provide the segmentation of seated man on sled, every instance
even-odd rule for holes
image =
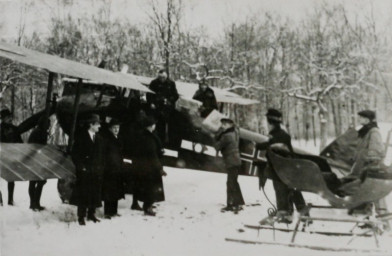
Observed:
[[[340,196],[352,195],[356,193],[360,185],[365,179],[369,171],[376,172],[382,170],[383,166],[382,162],[385,156],[383,144],[380,132],[376,120],[376,112],[369,110],[365,110],[358,113],[359,121],[362,126],[358,132],[358,141],[354,158],[354,162],[349,175],[339,179],[333,173],[323,174],[329,188],[335,193]],[[349,214],[358,213],[363,213],[361,214],[371,215],[372,203],[366,203],[364,204],[349,210]]]

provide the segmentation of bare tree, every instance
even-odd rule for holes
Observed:
[[[166,0],[163,6],[161,1],[154,0],[150,0],[151,13],[148,13],[150,19],[154,25],[157,36],[160,40],[161,46],[162,46],[161,55],[165,62],[165,67],[166,71],[170,76],[171,58],[175,52],[175,48],[173,45],[174,36],[178,36],[180,29],[180,23],[182,16],[183,8],[183,4],[182,0]]]

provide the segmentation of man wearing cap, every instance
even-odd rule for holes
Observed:
[[[104,170],[105,158],[105,147],[103,139],[98,133],[100,126],[100,119],[98,115],[92,113],[84,122],[84,128],[77,133],[71,154],[76,168],[76,184],[71,198],[70,203],[77,206],[78,221],[80,225],[85,225],[85,218],[87,212],[87,220],[93,221],[94,223],[100,221],[95,216],[95,209],[101,206],[102,179]]]
[[[345,178],[361,178],[365,170],[370,167],[374,167],[380,165],[385,156],[383,144],[381,135],[376,120],[376,112],[369,110],[366,110],[358,112],[359,119],[359,123],[363,126],[358,130],[358,134],[359,140],[356,149],[356,153],[354,157],[354,164],[352,168],[351,173]]]
[[[271,165],[267,154],[268,167],[263,171],[259,173],[261,186],[264,186],[267,177],[272,179],[275,191],[277,204],[277,218],[279,222],[288,223],[292,223],[293,203],[294,203],[298,211],[304,210],[306,208],[306,204],[300,191],[298,191],[288,188],[280,179]],[[269,128],[269,139],[266,143],[257,144],[256,147],[259,150],[264,151],[274,145],[281,144],[288,152],[293,153],[293,149],[290,135],[281,127],[282,119],[282,113],[278,110],[269,108],[266,115]]]
[[[157,214],[153,211],[153,203],[163,201],[165,200],[162,176],[166,176],[161,162],[161,158],[163,155],[163,149],[159,137],[154,134],[156,120],[154,118],[146,116],[140,120],[140,125],[142,128],[136,142],[138,146],[138,149],[133,158],[133,166],[138,177],[138,183],[136,187],[137,200],[144,202],[143,207],[145,215],[154,216]]]
[[[222,209],[222,211],[232,211],[236,213],[241,210],[242,210],[241,206],[245,204],[240,187],[238,181],[238,176],[241,165],[241,161],[239,149],[239,132],[236,128],[233,120],[226,118],[221,118],[221,131],[217,134],[216,139],[216,143],[215,147],[217,151],[221,151],[223,157],[224,163],[227,173],[227,206]]]
[[[4,109],[0,111],[0,120],[1,118],[0,130],[1,134],[0,138],[0,142],[5,143],[23,143],[23,141],[21,137],[17,127],[11,123],[13,120],[11,111],[8,109]],[[8,205],[13,205],[14,203],[13,197],[15,184],[14,182],[9,182],[8,185]]]
[[[104,133],[106,149],[105,157],[106,157],[104,174],[103,187],[104,212],[105,218],[109,219],[112,217],[119,216],[117,211],[118,207],[118,200],[124,197],[124,187],[123,180],[121,175],[123,172],[123,144],[119,137],[120,127],[120,122],[116,119],[111,119],[108,125],[108,130]]]
[[[213,90],[208,86],[207,82],[204,78],[199,81],[199,88],[195,93],[192,99],[202,102],[202,106],[200,108],[200,116],[204,118],[208,116],[214,109],[218,109],[216,98]]]
[[[165,70],[161,69],[158,73],[158,77],[150,83],[149,88],[155,93],[147,93],[147,102],[157,121],[157,131],[161,141],[166,142],[166,138],[170,135],[169,134],[170,125],[174,122],[171,122],[173,112],[175,108],[175,104],[179,97],[176,86],[175,82],[168,78],[168,76]]]

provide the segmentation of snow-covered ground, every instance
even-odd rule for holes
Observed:
[[[17,182],[15,192],[15,206],[11,207],[4,205],[0,210],[2,223],[1,232],[1,256],[44,255],[42,256],[68,255],[149,255],[289,255],[351,255],[355,253],[328,252],[267,245],[248,245],[224,241],[226,237],[253,240],[273,241],[272,231],[262,231],[257,236],[257,231],[245,228],[243,224],[257,224],[259,220],[267,215],[267,209],[271,206],[258,188],[258,180],[254,177],[240,177],[239,180],[247,205],[244,210],[237,215],[230,213],[221,213],[220,208],[224,206],[226,176],[222,174],[171,168],[165,168],[169,175],[164,178],[166,201],[158,204],[156,217],[146,217],[142,213],[129,210],[132,197],[128,196],[119,203],[119,213],[123,216],[109,220],[104,219],[98,224],[88,223],[82,228],[76,221],[76,207],[61,203],[56,191],[56,180],[51,180],[45,185],[41,202],[47,209],[41,212],[34,212],[28,209],[28,182]],[[349,237],[331,237],[298,233],[297,243],[339,247],[345,247]],[[349,226],[342,224],[322,222],[312,224],[314,230],[349,231]],[[374,238],[358,238],[349,246],[360,248],[375,248]],[[380,240],[382,249],[392,252],[392,237],[386,233]],[[317,195],[305,194],[307,201],[317,204],[326,204]],[[276,241],[289,243],[290,235],[282,232],[276,232]],[[310,213],[314,216],[331,216],[331,212],[316,210]],[[271,184],[267,183],[266,191],[273,202],[275,199]],[[0,188],[6,198],[6,183],[1,181]],[[334,211],[335,216],[344,215],[344,211]],[[102,209],[98,209],[97,217],[102,217]]]
[[[142,255],[148,256],[207,255],[219,256],[240,255],[310,255],[358,255],[359,253],[330,252],[268,245],[249,245],[224,241],[226,237],[236,239],[273,241],[272,231],[259,231],[244,228],[244,224],[257,225],[258,221],[266,216],[270,204],[258,187],[258,178],[239,176],[239,181],[247,206],[238,215],[219,212],[226,200],[226,175],[222,174],[182,169],[166,168],[168,176],[164,178],[166,201],[158,204],[156,217],[145,217],[143,213],[130,210],[132,198],[128,196],[120,201],[119,208],[120,217],[109,220],[103,219],[98,225],[87,221],[87,226],[78,226],[75,207],[61,203],[57,193],[56,180],[49,180],[44,188],[41,203],[47,207],[45,211],[37,212],[29,211],[28,182],[17,182],[15,190],[15,206],[11,207],[5,204],[0,210],[1,225],[0,256],[59,256]],[[348,246],[349,237],[332,237],[299,233],[296,240],[298,244],[306,244],[322,246],[376,249],[373,238],[357,238]],[[316,230],[349,232],[351,225],[328,222],[315,222],[310,228]],[[312,210],[311,216],[347,217],[343,210]],[[386,255],[392,255],[392,233],[386,233],[380,239],[381,249],[387,251]],[[311,142],[297,142],[293,145],[306,148],[309,152],[318,153],[318,148]],[[316,195],[304,193],[307,202],[320,205],[327,203]],[[276,242],[289,243],[291,234],[276,232]],[[271,183],[267,181],[266,192],[272,202],[275,202],[274,192]],[[3,199],[7,198],[7,189],[5,180],[0,180],[0,188],[3,193]],[[391,125],[381,124],[384,141]],[[392,206],[392,195],[387,198],[390,209]],[[98,218],[103,216],[102,208],[97,213]],[[365,253],[361,255],[381,255],[378,253]],[[391,153],[387,158],[387,162],[391,160]],[[286,228],[284,224],[276,226]]]

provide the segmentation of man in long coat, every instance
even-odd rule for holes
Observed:
[[[144,202],[143,208],[145,215],[154,216],[156,215],[152,208],[154,202],[165,201],[162,177],[166,175],[163,169],[160,159],[163,155],[163,149],[159,137],[153,133],[156,121],[151,117],[145,117],[141,122],[142,130],[139,135],[137,140],[138,149],[134,156],[133,167],[138,176],[137,195],[137,199]]]
[[[85,218],[87,212],[87,220],[91,220],[95,223],[100,221],[95,216],[95,209],[102,206],[101,202],[102,184],[102,180],[104,168],[104,159],[105,149],[104,140],[98,133],[100,126],[100,119],[98,115],[92,114],[85,122],[86,127],[75,136],[75,142],[72,151],[72,158],[76,168],[76,184],[71,198],[70,203],[77,206],[78,221],[80,225],[85,225]]]
[[[205,79],[202,79],[199,83],[199,88],[195,93],[192,99],[202,102],[202,105],[200,109],[200,116],[204,118],[208,116],[214,109],[218,109],[216,98],[214,92],[208,85]]]
[[[217,151],[221,151],[223,157],[225,168],[227,172],[227,206],[221,210],[224,211],[233,211],[236,213],[241,210],[242,210],[241,206],[245,204],[240,187],[238,182],[238,178],[239,172],[241,166],[241,162],[239,148],[239,131],[235,127],[234,122],[230,119],[224,117],[221,121],[221,126],[222,130],[218,134],[216,138],[216,143],[215,147]]]
[[[369,110],[366,110],[358,112],[359,121],[362,126],[358,132],[359,141],[358,142],[354,159],[354,164],[349,175],[341,179],[342,184],[338,190],[347,191],[351,193],[359,188],[360,184],[366,176],[366,170],[376,170],[381,168],[382,162],[385,156],[382,138],[376,121],[376,112]],[[371,214],[372,210],[372,203],[367,203],[350,210],[349,213],[358,213]]]
[[[5,143],[23,143],[23,141],[21,137],[17,127],[16,126],[12,124],[12,114],[10,110],[8,109],[4,109],[0,111],[0,117],[1,121],[0,128],[1,135],[0,138],[0,142]],[[14,182],[8,182],[8,205],[13,205],[14,203],[13,197],[15,184]]]
[[[108,125],[108,131],[104,132],[105,142],[105,159],[106,157],[105,164],[103,187],[104,212],[105,218],[111,219],[110,218],[115,216],[119,216],[117,212],[118,206],[118,200],[124,197],[124,185],[122,177],[123,169],[123,146],[119,137],[120,126],[120,122],[116,119],[112,119]]]
[[[306,209],[306,204],[301,192],[291,189],[281,181],[269,161],[268,155],[267,154],[268,166],[264,171],[259,173],[261,186],[264,186],[267,177],[272,179],[276,197],[277,205],[277,214],[278,222],[288,223],[292,223],[293,205],[294,204],[299,212]],[[255,145],[257,149],[263,151],[276,144],[281,144],[286,148],[288,152],[293,153],[293,149],[290,135],[281,127],[282,119],[282,113],[278,110],[271,108],[269,108],[266,115],[270,131],[269,132],[269,139],[267,142]]]
[[[354,157],[354,164],[352,168],[351,172],[347,178],[360,178],[368,168],[377,168],[381,163],[385,156],[383,143],[381,135],[376,120],[375,122],[376,114],[374,111],[369,110],[365,110],[358,113],[359,121],[362,126],[358,132],[359,139],[356,150],[356,153]]]
[[[40,205],[40,200],[42,192],[43,187],[46,183],[48,181],[44,180],[38,180],[36,181],[30,181],[29,183],[29,187],[30,207],[33,211],[40,211],[45,209],[46,208]],[[31,133],[28,140],[28,143],[33,143],[45,145],[47,144],[48,132],[48,130],[50,126],[50,120],[43,117],[39,120],[37,127],[31,132]]]

